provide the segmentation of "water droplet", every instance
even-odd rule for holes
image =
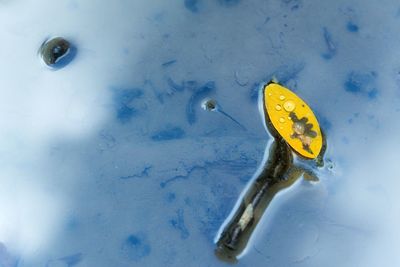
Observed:
[[[293,101],[289,100],[290,101],[286,101],[283,106],[286,111],[289,112],[293,111],[296,107],[295,103]]]
[[[278,111],[282,110],[281,104],[280,106],[278,103],[275,107],[276,110]]]
[[[72,61],[76,54],[76,50],[70,43],[70,42],[61,37],[56,37],[45,41],[40,48],[39,53],[44,63],[48,66],[55,68],[61,68],[65,66]]]
[[[281,117],[280,119],[279,117],[279,122],[284,123],[285,122],[285,118]]]
[[[284,100],[286,97],[284,95],[280,95],[279,99],[282,100]]]

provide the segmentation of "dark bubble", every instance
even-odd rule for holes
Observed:
[[[39,51],[41,57],[43,61],[46,65],[56,69],[62,68],[68,64],[72,61],[76,54],[76,47],[72,46],[70,42],[65,39],[61,37],[56,37],[47,40],[43,43]]]
[[[217,106],[217,102],[214,100],[212,99],[209,99],[205,100],[202,104],[203,108],[208,111],[212,111],[216,110]]]

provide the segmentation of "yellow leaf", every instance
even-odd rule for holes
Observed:
[[[322,149],[323,139],[318,121],[310,107],[297,95],[288,89],[276,83],[270,83],[264,87],[264,105],[266,118],[272,125],[278,133],[290,146],[295,151],[302,156],[311,159],[316,158]]]

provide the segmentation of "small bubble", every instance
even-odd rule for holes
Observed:
[[[279,111],[282,109],[281,105],[277,104],[275,107],[276,110]]]
[[[286,101],[283,106],[286,111],[289,112],[293,111],[296,107],[295,103],[293,101],[289,100],[290,101]]]
[[[284,100],[286,97],[284,95],[280,95],[279,99],[282,100]]]
[[[217,107],[217,102],[215,100],[211,99],[207,99],[203,101],[201,106],[202,106],[203,109],[209,111],[215,111]]]
[[[329,158],[326,163],[327,163],[326,166],[327,167],[329,171],[334,171],[335,167],[334,161],[333,163]]]
[[[284,123],[285,122],[285,118],[281,117],[280,119],[279,117],[279,122]]]

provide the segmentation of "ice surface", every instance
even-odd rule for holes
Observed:
[[[257,228],[245,255],[239,261],[238,266],[398,266],[400,241],[400,167],[398,163],[400,99],[400,4],[395,0],[377,1],[350,0],[345,1],[259,0],[94,1],[0,0],[1,43],[0,48],[0,185],[0,267],[105,266],[226,266],[214,256],[214,238],[261,162],[270,139],[264,128],[257,102],[259,86],[274,77],[300,95],[314,110],[328,138],[327,167],[316,171],[321,181],[315,185],[300,181],[274,199]],[[58,70],[47,69],[40,61],[38,50],[43,41],[53,36],[63,36],[77,47],[77,54],[67,66]],[[245,127],[246,131],[220,113],[203,111],[201,103],[204,98],[214,98],[232,118]]]

